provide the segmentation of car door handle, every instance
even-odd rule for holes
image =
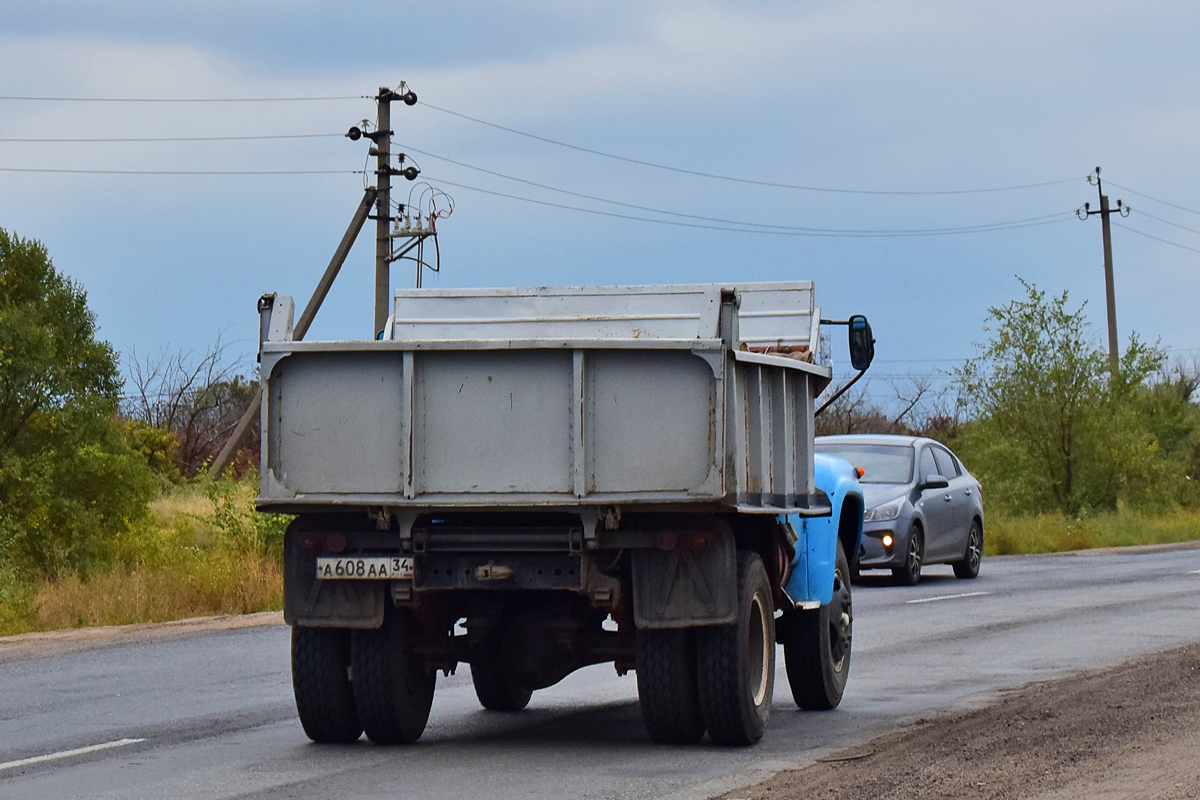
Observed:
[[[969,488],[964,490],[964,494],[968,496],[972,495],[972,489],[971,491]]]
[[[944,500],[947,502],[951,502],[953,497],[949,494],[945,494],[947,495],[944,495]]]

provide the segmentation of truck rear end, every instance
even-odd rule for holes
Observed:
[[[479,699],[490,710],[517,712],[537,690],[590,663],[613,662],[619,674],[636,669],[643,714],[651,739],[749,744],[763,735],[773,690],[776,639],[783,642],[793,694],[804,707],[834,707],[845,684],[852,620],[847,556],[857,554],[862,497],[849,464],[821,465],[825,485],[818,488],[813,455],[814,400],[830,380],[830,368],[813,362],[821,323],[810,282],[670,286],[397,291],[382,340],[297,343],[291,336],[291,299],[266,295],[260,303],[263,399],[260,509],[297,514],[285,541],[285,617],[293,629],[293,675],[298,709],[307,734],[316,741],[352,741],[364,732],[377,743],[407,743],[421,736],[438,674],[468,662]]]

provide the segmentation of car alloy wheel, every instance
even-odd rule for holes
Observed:
[[[899,582],[905,585],[917,585],[920,580],[923,558],[923,535],[920,527],[914,524],[909,533],[904,561],[902,565],[893,569],[893,576]]]
[[[978,523],[973,521],[969,532],[967,546],[963,559],[953,564],[954,573],[959,579],[972,579],[978,576],[981,563],[983,544],[983,535]]]

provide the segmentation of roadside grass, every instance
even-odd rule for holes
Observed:
[[[226,480],[174,486],[151,504],[149,517],[131,533],[115,541],[112,565],[82,577],[76,575],[33,583],[0,571],[0,635],[67,628],[166,621],[215,614],[241,614],[282,608],[282,534],[290,517],[257,514],[253,507],[257,476],[240,481]]]
[[[986,520],[985,555],[1034,554],[1109,547],[1173,543],[1200,539],[1200,509],[1183,509],[1160,515],[1137,513],[1123,508],[1116,512],[1072,518],[1060,513],[1015,517],[992,515]]]

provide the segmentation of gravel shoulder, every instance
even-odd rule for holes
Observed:
[[[854,749],[834,754],[804,769],[782,772],[761,783],[728,793],[725,798],[873,800],[912,798],[1079,800],[1104,797],[1164,799],[1200,798],[1200,642],[1163,653],[1140,657],[1113,667],[1027,687],[984,709],[919,721]]]

